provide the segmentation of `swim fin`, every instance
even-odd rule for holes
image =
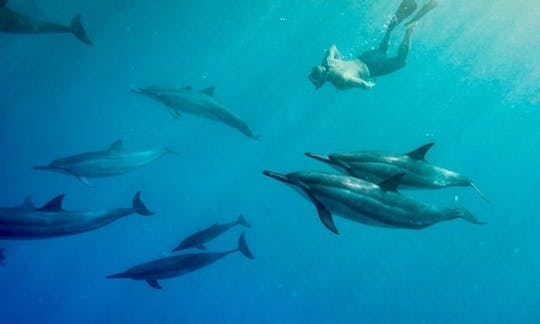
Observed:
[[[413,24],[423,17],[426,14],[430,11],[438,6],[438,2],[435,0],[431,0],[423,6],[410,21],[405,24],[405,27],[407,27],[412,24]]]

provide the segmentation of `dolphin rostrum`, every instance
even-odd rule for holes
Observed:
[[[168,149],[161,149],[141,151],[125,151],[122,147],[122,141],[117,139],[108,149],[100,151],[83,153],[54,160],[48,166],[36,166],[32,169],[53,171],[76,176],[82,183],[89,184],[87,178],[94,178],[114,176],[129,172],[135,169],[145,166],[169,153],[175,153]]]
[[[140,197],[140,193],[138,191],[134,196],[131,208],[118,208],[110,210],[100,211],[74,211],[64,210],[62,206],[64,195],[60,195],[54,198],[40,208],[32,208],[25,206],[6,208],[0,209],[0,239],[26,240],[31,239],[42,239],[76,234],[96,229],[102,227],[119,219],[134,213],[145,216],[154,214],[147,209]]]
[[[158,289],[162,289],[158,280],[181,276],[199,269],[211,264],[224,257],[232,253],[239,251],[246,257],[250,259],[254,259],[253,255],[250,251],[245,240],[244,232],[239,237],[237,248],[229,251],[213,253],[196,253],[171,256],[144,263],[133,267],[123,272],[117,274],[106,276],[110,279],[119,278],[126,278],[136,280],[144,280],[152,287]]]
[[[265,175],[294,186],[302,192],[316,207],[321,221],[331,231],[338,235],[338,231],[331,214],[335,213],[350,220],[374,226],[397,228],[418,229],[424,228],[439,222],[458,218],[462,218],[472,223],[481,224],[471,213],[459,205],[456,196],[454,208],[443,208],[419,202],[401,195],[396,188],[405,174],[398,174],[377,184],[346,175],[307,171],[282,174],[270,171],[262,171]]]
[[[305,153],[305,155],[327,163],[340,170],[343,170],[350,175],[359,178],[372,182],[379,182],[392,176],[401,173],[405,174],[403,179],[401,185],[413,188],[441,188],[453,186],[471,186],[483,199],[487,200],[486,197],[470,179],[458,173],[432,164],[426,161],[425,157],[427,152],[435,144],[431,142],[405,154],[401,154],[379,151],[361,151],[323,155],[312,153]]]
[[[173,117],[180,118],[182,113],[187,113],[199,116],[224,123],[238,130],[248,137],[257,140],[258,136],[254,134],[245,121],[216,100],[213,95],[215,87],[209,87],[199,91],[195,91],[189,86],[177,89],[171,88],[165,88],[152,86],[138,89],[133,89],[132,92],[145,95],[166,105]]]
[[[66,26],[55,23],[44,21],[24,15],[10,9],[6,6],[8,1],[6,0],[0,0],[0,32],[20,34],[56,33],[71,33],[81,41],[86,44],[93,45],[92,41],[89,38],[81,22],[81,15],[79,14],[72,19],[70,26]]]
[[[249,224],[241,214],[237,219],[238,220],[223,224],[215,224],[207,228],[197,232],[191,235],[186,238],[175,248],[171,251],[173,252],[185,249],[194,248],[204,250],[207,248],[203,245],[219,236],[233,227],[237,225],[241,225],[247,228],[251,228]]]

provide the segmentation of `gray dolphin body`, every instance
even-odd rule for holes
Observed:
[[[0,0],[0,32],[20,34],[56,33],[71,33],[81,41],[86,44],[91,45],[93,44],[89,38],[81,22],[81,15],[76,15],[72,20],[70,26],[66,26],[54,23],[44,21],[24,15],[7,8],[7,0]]]
[[[399,174],[380,183],[376,184],[351,176],[309,171],[284,174],[268,171],[263,171],[265,175],[294,186],[316,206],[320,219],[327,228],[338,235],[338,231],[333,220],[332,214],[335,213],[347,219],[369,225],[396,228],[419,229],[427,227],[439,222],[458,218],[462,218],[472,223],[481,224],[471,213],[459,206],[452,208],[444,208],[419,202],[404,196],[397,192],[397,187],[404,175]]]
[[[129,172],[147,165],[173,151],[167,149],[163,149],[140,151],[125,151],[122,147],[122,143],[119,139],[111,145],[109,149],[101,151],[91,152],[74,155],[52,161],[48,166],[37,166],[33,169],[40,170],[45,170],[58,172],[75,176],[84,183],[88,184],[87,178],[95,178],[115,176]]]
[[[191,248],[195,248],[199,249],[204,250],[206,249],[205,244],[210,241],[221,235],[225,232],[234,227],[238,225],[241,225],[247,228],[251,227],[250,226],[241,214],[238,219],[235,221],[223,224],[215,224],[207,228],[197,232],[189,236],[180,243],[177,247],[172,250],[173,252],[185,249]]]
[[[327,163],[336,168],[347,173],[352,176],[376,183],[395,175],[401,173],[405,174],[401,184],[408,187],[415,188],[443,188],[453,186],[470,186],[476,191],[485,199],[488,200],[479,190],[477,186],[468,178],[456,172],[431,164],[425,160],[425,155],[435,143],[429,143],[405,154],[398,154],[389,152],[377,151],[361,151],[323,155],[312,153],[305,153],[305,155]]]
[[[214,87],[209,87],[199,91],[194,91],[190,86],[178,89],[155,87],[150,87],[138,89],[133,89],[132,92],[145,95],[156,100],[166,105],[169,111],[175,118],[179,118],[182,113],[187,113],[224,123],[231,127],[235,128],[248,137],[257,140],[258,136],[254,134],[246,122],[241,119],[238,115],[228,109],[216,100],[213,95],[214,91]]]
[[[136,193],[133,199],[132,208],[120,208],[103,211],[70,211],[62,209],[62,202],[65,195],[59,195],[40,208],[30,208],[29,206],[5,208],[0,209],[0,239],[24,240],[35,239],[43,239],[71,235],[93,230],[104,226],[126,216],[136,213],[142,215],[152,215],[153,213],[148,210],[140,198],[140,193]]]
[[[201,253],[185,254],[167,257],[138,265],[118,274],[107,276],[108,279],[123,278],[138,280],[144,280],[152,287],[158,289],[162,289],[158,280],[181,276],[207,266],[232,253],[239,251],[245,256],[250,259],[254,259],[253,255],[250,251],[245,241],[244,232],[239,236],[238,244],[238,248],[229,251],[213,253]]]

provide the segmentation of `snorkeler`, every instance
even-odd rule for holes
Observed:
[[[415,12],[417,8],[417,4],[415,0],[403,0],[399,7],[392,18],[388,26],[385,34],[378,48],[364,52],[356,58],[352,60],[343,60],[336,46],[332,45],[329,49],[321,64],[314,67],[308,77],[318,90],[327,81],[333,84],[337,89],[360,88],[369,89],[376,85],[372,78],[391,73],[405,66],[410,47],[411,38],[415,27],[418,20],[431,10],[437,6],[437,0],[431,0],[422,7],[410,21],[405,24],[406,30],[404,37],[398,49],[396,57],[387,57],[390,36],[394,28]]]

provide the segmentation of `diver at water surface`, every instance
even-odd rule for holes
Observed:
[[[415,12],[418,6],[415,0],[403,0],[399,7],[392,18],[388,26],[385,34],[378,48],[364,52],[354,59],[350,60],[343,60],[337,48],[334,44],[329,49],[321,64],[314,67],[308,77],[318,90],[327,81],[333,84],[337,89],[360,88],[368,89],[375,86],[374,77],[388,74],[400,69],[406,65],[406,60],[409,52],[412,35],[417,22],[422,17],[437,6],[437,0],[431,0],[418,10],[414,17],[405,24],[406,30],[404,37],[398,49],[396,56],[390,57],[387,55],[389,44],[389,39],[394,28]]]

